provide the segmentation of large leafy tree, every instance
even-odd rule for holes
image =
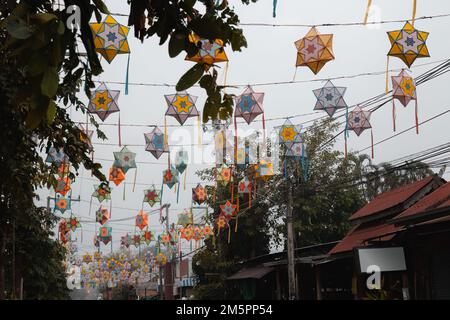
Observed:
[[[100,165],[90,160],[88,147],[80,138],[82,134],[65,109],[71,107],[85,114],[87,108],[80,100],[78,94],[83,88],[88,97],[94,85],[92,77],[101,74],[102,68],[94,48],[92,35],[89,25],[93,15],[100,22],[102,13],[107,14],[108,10],[102,0],[62,0],[60,6],[49,0],[8,0],[0,3],[0,100],[1,106],[0,137],[2,141],[0,145],[1,174],[0,193],[0,298],[4,298],[5,291],[13,298],[18,288],[17,274],[27,278],[25,286],[28,298],[59,298],[65,296],[65,290],[54,281],[48,280],[45,288],[43,277],[60,278],[63,274],[61,264],[61,246],[49,238],[55,221],[51,213],[43,211],[34,205],[37,188],[54,186],[56,182],[54,176],[56,168],[44,163],[40,155],[51,147],[63,147],[73,167],[77,170],[81,164],[101,180],[105,180]],[[189,34],[194,33],[205,39],[221,39],[234,50],[239,50],[247,45],[241,31],[237,28],[238,18],[225,0],[218,6],[213,0],[200,0],[204,12],[194,9],[196,1],[189,0],[171,1],[149,0],[130,0],[130,25],[134,26],[136,36],[141,39],[156,35],[161,39],[160,44],[164,44],[170,35],[169,54],[172,58],[184,50],[191,56],[198,51],[199,46],[186,41]],[[217,85],[217,67],[197,64],[180,79],[178,89],[190,87],[198,81],[208,94],[204,120],[227,117],[231,112],[231,96],[222,95],[222,87]],[[66,27],[69,15],[65,8],[74,5],[79,11],[80,22],[77,29]],[[89,122],[97,128],[98,138],[105,138],[94,119],[88,115]],[[48,249],[45,254],[30,248],[30,243]],[[75,173],[71,173],[69,178],[76,179]],[[38,266],[35,261],[43,261]],[[250,0],[241,0],[246,4]]]

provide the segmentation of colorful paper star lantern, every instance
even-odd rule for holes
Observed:
[[[175,167],[171,166],[170,168],[163,171],[163,184],[168,186],[171,189],[173,186],[179,182],[179,174]]]
[[[177,224],[185,228],[189,225],[191,225],[193,222],[192,216],[190,212],[186,211],[181,213],[178,215],[178,220]]]
[[[337,109],[346,108],[347,105],[343,97],[346,91],[346,87],[336,87],[331,81],[327,81],[324,87],[319,89],[313,90],[314,95],[316,96],[317,100],[314,110],[325,110],[331,118],[333,116]]]
[[[261,160],[259,164],[256,165],[256,178],[259,179],[266,181],[271,178],[274,174],[273,165],[272,163],[265,160]]]
[[[67,226],[71,231],[75,232],[77,228],[81,228],[81,224],[78,218],[75,217],[65,218]]]
[[[391,48],[389,52],[388,51],[388,56],[392,56],[400,58],[408,67],[412,67],[411,66],[417,58],[422,58],[430,56],[426,43],[429,33],[417,30],[410,22],[406,22],[404,26],[401,30],[397,30],[388,32],[388,36],[391,44]]]
[[[142,236],[142,240],[148,245],[154,240],[154,236],[152,232],[148,230],[147,230],[143,232]]]
[[[156,190],[154,186],[150,189],[144,190],[144,197],[143,202],[144,202],[148,203],[152,208],[156,202],[161,202],[161,190]]]
[[[233,204],[229,201],[226,201],[226,203],[222,205],[220,205],[221,215],[222,215],[228,220],[237,215],[237,210],[236,212],[237,207],[238,206]]]
[[[51,147],[48,152],[47,157],[45,161],[48,163],[50,163],[54,164],[59,167],[62,164],[68,164],[69,160],[68,161],[68,156],[64,153],[63,148],[58,149],[60,150],[55,149],[57,148]]]
[[[252,189],[252,184],[248,177],[245,177],[239,182],[238,187],[238,193],[243,194],[247,193],[251,193]]]
[[[180,174],[184,174],[182,173],[186,170],[188,163],[188,152],[184,150],[180,150],[176,153],[175,162],[175,167]]]
[[[263,108],[264,93],[256,93],[249,85],[243,93],[235,98],[235,117],[241,117],[249,124],[258,116],[264,113]]]
[[[61,195],[64,196],[71,190],[71,182],[70,178],[66,177],[67,178],[58,178],[57,183],[55,190],[56,193]]]
[[[210,40],[206,39],[202,39],[196,35],[190,35],[189,40],[199,46],[199,50],[198,53],[191,57],[187,56],[185,60],[196,62],[202,62],[207,65],[211,65],[215,63],[228,61],[228,58],[225,52],[224,47],[223,40],[217,39],[211,42]]]
[[[126,174],[128,170],[133,168],[137,168],[135,159],[136,155],[136,153],[131,152],[126,146],[122,148],[120,152],[114,152],[114,156],[115,160],[114,161],[113,166],[117,168],[121,168],[124,174]]]
[[[295,42],[295,45],[297,49],[297,54],[296,67],[301,66],[307,66],[315,75],[319,72],[327,62],[334,60],[333,50],[332,48],[333,34],[320,34],[314,26],[308,32],[305,37]]]
[[[109,173],[109,181],[112,181],[117,186],[125,179],[125,175],[121,168],[113,167],[111,167]]]
[[[164,133],[157,127],[155,127],[150,133],[146,133],[144,134],[146,146],[146,151],[148,151],[153,154],[153,156],[158,160],[163,153],[168,153],[169,149],[165,137]]]
[[[197,117],[199,114],[195,104],[198,97],[190,95],[185,91],[170,95],[165,95],[165,99],[167,103],[168,108],[165,114],[167,116],[173,116],[182,126],[186,120],[190,117]]]
[[[108,185],[104,184],[102,184],[94,186],[94,191],[92,195],[92,197],[93,197],[97,198],[100,203],[104,201],[105,200],[111,200],[111,189]]]
[[[192,200],[196,203],[200,205],[206,201],[207,199],[207,193],[205,188],[199,184],[194,188],[192,188]]]
[[[108,209],[101,206],[100,207],[96,212],[96,222],[101,223],[99,224],[104,225],[110,218],[110,214]]]
[[[129,27],[120,24],[109,14],[104,21],[100,23],[91,23],[90,26],[93,33],[94,39],[94,43],[96,51],[102,55],[109,63],[115,58],[117,54],[125,54],[130,53],[130,49],[128,43],[127,38],[129,31]]]
[[[115,90],[109,90],[105,84],[101,83],[97,89],[92,92],[89,103],[88,108],[88,112],[93,114],[97,114],[99,118],[103,121],[111,114],[120,111],[118,104],[118,99],[121,91]]]
[[[418,126],[418,112],[417,95],[416,84],[414,79],[406,70],[402,70],[397,76],[392,76],[393,90],[393,122],[394,132],[396,129],[396,121],[395,104],[395,100],[398,100],[405,108],[411,100],[415,101],[415,111],[416,129],[416,133],[420,132],[419,131]]]
[[[58,210],[59,211],[63,214],[66,212],[64,211],[70,211],[71,209],[71,198],[70,196],[66,197],[58,195],[57,194],[55,201],[54,211]]]
[[[98,235],[99,240],[103,242],[106,246],[112,239],[112,227],[111,227],[104,226],[99,228],[99,237]]]
[[[142,209],[138,214],[135,219],[135,225],[141,230],[148,226],[148,216]]]
[[[231,182],[233,181],[232,170],[228,165],[224,164],[219,168],[217,170],[217,174],[216,178],[217,182],[222,183],[220,184],[226,185]]]
[[[78,127],[80,131],[80,140],[85,143],[88,147],[88,148],[91,152],[93,150],[92,139],[94,131],[95,130],[90,130],[82,124],[79,124]]]
[[[297,142],[302,140],[301,129],[302,131],[302,125],[294,125],[288,118],[281,127],[276,127],[278,130],[279,143],[285,145],[288,143]]]

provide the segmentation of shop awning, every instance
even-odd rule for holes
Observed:
[[[259,267],[252,267],[244,268],[227,278],[227,280],[232,280],[251,279],[260,279],[264,277],[266,275],[274,270],[274,268],[261,266],[257,266]]]

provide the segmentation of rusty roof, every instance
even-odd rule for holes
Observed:
[[[396,232],[402,230],[402,228],[392,225],[378,222],[370,224],[360,225],[351,230],[328,254],[333,254],[351,251],[352,250],[357,247],[363,247],[367,245],[368,240],[372,240],[377,239],[381,241],[385,241],[389,240],[393,238]]]
[[[433,180],[433,176],[429,176],[429,177],[395,189],[388,191],[384,192],[377,196],[371,201],[364,206],[350,217],[349,220],[353,220],[373,215],[401,204],[406,201],[419,191],[429,183]]]

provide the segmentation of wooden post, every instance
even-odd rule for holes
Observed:
[[[294,259],[295,259],[294,252],[294,240],[293,219],[293,215],[292,208],[293,204],[292,193],[292,189],[290,185],[288,187],[288,194],[287,215],[286,213],[287,219],[287,250],[288,272],[288,278],[289,300],[294,300],[297,298],[296,291],[295,262]]]
[[[174,299],[173,292],[173,271],[172,273],[173,268],[172,267],[173,259],[169,260],[171,261],[167,261],[164,267],[164,277],[165,281],[164,288],[164,294],[165,300],[172,300]],[[169,233],[169,210],[170,204],[165,204],[163,207],[165,208],[166,214],[165,225],[166,223],[166,231],[168,235]],[[170,248],[172,248],[171,245]]]
[[[317,264],[314,268],[315,270],[316,294],[316,299],[318,300],[322,300],[322,296],[321,289],[322,291],[321,276],[320,269],[318,265]]]

